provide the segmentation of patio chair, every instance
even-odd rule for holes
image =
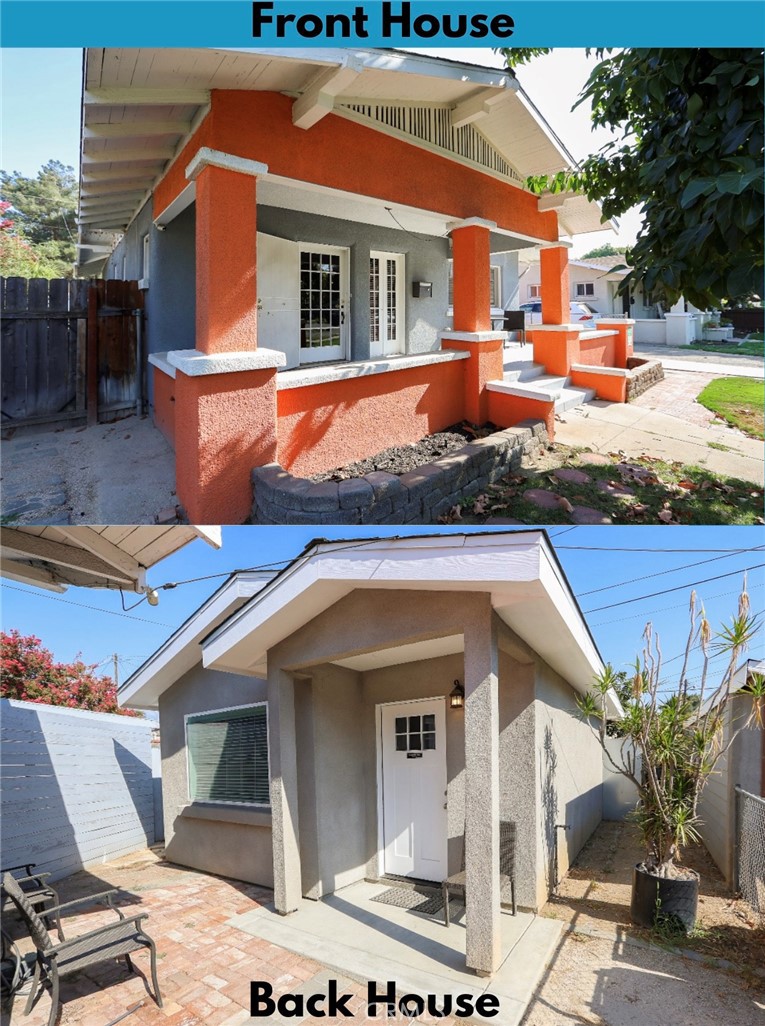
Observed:
[[[517,914],[515,894],[515,861],[516,839],[516,823],[507,821],[500,821],[500,882],[508,881],[510,885],[512,910],[513,917]],[[464,845],[464,834],[463,837],[462,870],[443,881],[442,888],[444,903],[444,920],[446,927],[450,927],[449,899],[451,889],[460,889],[465,891],[466,881]]]
[[[152,980],[156,1004],[162,1008],[162,1000],[157,980],[156,963],[156,950],[153,940],[141,929],[141,921],[148,918],[145,913],[127,917],[113,903],[113,896],[118,891],[112,890],[67,902],[46,911],[56,913],[99,902],[106,904],[118,917],[118,921],[54,945],[43,922],[12,875],[8,873],[3,876],[2,885],[26,924],[36,949],[34,976],[24,1012],[25,1016],[31,1011],[38,989],[50,983],[52,1003],[48,1026],[54,1026],[59,1006],[59,984],[60,978],[90,966],[124,956],[129,972],[135,972],[130,956],[132,952],[145,948],[149,948]]]
[[[508,332],[519,332],[521,346],[525,345],[526,339],[526,315],[524,311],[514,311],[505,311],[502,330]]]
[[[35,873],[36,864],[32,863],[0,869],[0,878],[8,873],[14,878],[32,906],[40,909],[44,917],[49,923],[55,921],[58,935],[60,940],[65,940],[61,925],[60,917],[48,917],[48,905],[55,906],[59,904],[59,895],[55,888],[46,882],[51,874],[46,872],[42,873]],[[4,916],[12,911],[14,907],[12,900],[3,892],[0,902],[0,910]],[[21,871],[25,875],[18,875]]]

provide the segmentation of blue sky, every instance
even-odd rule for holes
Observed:
[[[567,528],[555,527],[550,530],[559,557],[605,660],[628,669],[640,647],[644,623],[650,619],[661,634],[664,655],[677,673],[685,641],[690,587],[674,588],[735,571],[733,575],[701,585],[696,589],[714,627],[729,619],[735,608],[744,568],[765,562],[763,533],[757,528],[651,527]],[[119,593],[71,588],[62,597],[13,583],[3,585],[2,627],[38,635],[59,660],[69,661],[80,651],[87,662],[104,663],[104,672],[111,672],[111,653],[119,653],[122,678],[129,674],[226,579],[222,576],[162,591],[158,607],[151,607],[145,602],[124,614]],[[294,558],[317,535],[334,539],[370,537],[370,528],[224,527],[222,548],[218,552],[198,540],[148,573],[153,587]],[[749,572],[749,587],[753,610],[764,610],[763,590],[764,572],[760,569]],[[381,535],[431,532],[436,529],[375,529]],[[765,656],[765,642],[761,636],[750,657]],[[125,606],[134,605],[139,596],[125,595]],[[718,550],[750,549],[738,555]]]
[[[28,49],[0,49],[2,61],[2,86],[0,142],[0,167],[7,171],[16,170],[27,176],[34,176],[45,162],[53,158],[78,169],[82,51],[73,49]],[[583,107],[573,112],[571,108],[595,61],[580,49],[558,49],[551,54],[534,60],[517,71],[522,85],[575,158],[580,159],[601,146],[610,136],[604,129],[592,131],[587,110]],[[621,219],[619,233],[601,232],[577,237],[574,252],[580,254],[606,241],[625,244],[633,242],[640,223],[638,213],[630,212]],[[455,49],[423,51],[458,60],[500,67],[504,65],[501,56],[488,49]]]

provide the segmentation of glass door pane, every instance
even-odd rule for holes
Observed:
[[[342,359],[345,354],[347,294],[347,262],[346,251],[336,248],[325,247],[313,249],[300,249],[300,335],[301,363]]]

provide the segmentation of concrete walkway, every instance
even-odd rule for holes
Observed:
[[[699,426],[673,416],[633,404],[621,404],[595,400],[583,407],[564,413],[555,425],[555,441],[566,446],[582,447],[603,453],[622,453],[628,458],[635,458],[645,454],[665,460],[701,467],[715,473],[744,480],[762,486],[765,480],[763,443],[726,426]]]
[[[441,918],[423,915],[385,904],[371,902],[371,898],[387,889],[389,885],[362,882],[348,886],[319,902],[303,900],[297,912],[287,917],[277,915],[270,904],[235,917],[226,924],[299,955],[319,962],[353,980],[378,982],[381,993],[387,981],[395,981],[397,993],[425,995],[469,994],[475,999],[484,992],[499,997],[499,1013],[489,1019],[474,1018],[502,1026],[518,1026],[560,939],[561,923],[524,913],[501,915],[502,940],[504,959],[498,972],[489,980],[482,980],[465,968],[465,924],[459,920],[446,929]]]
[[[176,505],[174,452],[148,417],[140,418],[134,416],[114,423],[83,428],[36,431],[22,430],[1,442],[2,472],[2,514],[7,522],[18,525],[93,524],[153,524],[161,510],[171,510]]]
[[[693,373],[705,373],[717,376],[734,376],[762,378],[765,372],[765,360],[761,357],[732,353],[723,353],[692,349],[688,347],[672,347],[642,343],[635,343],[635,356],[660,360],[666,370],[681,370]]]

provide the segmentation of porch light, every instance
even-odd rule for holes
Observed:
[[[458,680],[454,680],[454,685],[449,697],[450,705],[451,709],[459,709],[464,707],[464,688]]]

